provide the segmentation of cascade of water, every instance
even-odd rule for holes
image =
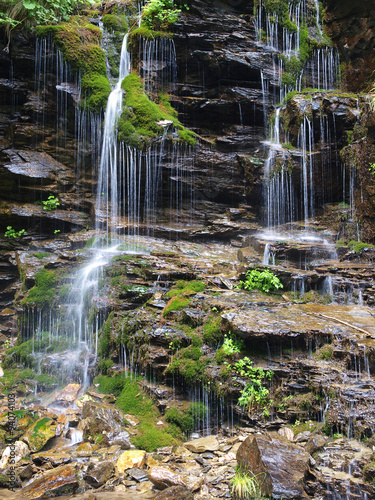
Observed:
[[[152,40],[142,39],[142,52],[143,56],[140,65],[140,72],[143,76],[144,88],[145,93],[151,98],[157,92],[162,90],[168,82],[171,92],[176,81],[177,72],[175,44],[172,38],[159,38]]]
[[[114,89],[109,96],[105,114],[102,150],[99,168],[98,179],[98,193],[96,207],[96,213],[97,221],[105,220],[108,232],[114,229],[119,217],[119,210],[118,195],[119,189],[118,168],[118,152],[116,124],[122,112],[122,99],[123,95],[121,86],[123,79],[130,73],[130,56],[127,47],[127,43],[128,35],[125,35],[122,45],[120,60],[119,79]]]
[[[298,141],[299,147],[302,151],[301,160],[301,212],[303,215],[306,226],[308,223],[308,219],[314,215],[314,185],[313,181],[314,165],[313,158],[314,144],[313,127],[310,119],[305,115],[300,127],[300,131]]]

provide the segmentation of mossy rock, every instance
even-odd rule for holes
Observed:
[[[52,36],[53,41],[57,48],[62,52],[64,60],[74,72],[81,74],[85,101],[83,106],[93,111],[100,111],[106,104],[111,88],[107,76],[107,72],[105,60],[105,54],[101,46],[102,33],[100,29],[92,24],[84,17],[76,16],[72,16],[69,22],[65,22],[57,25],[37,26],[36,31],[37,37],[43,37]]]
[[[170,104],[167,96],[159,96],[159,104],[152,101],[144,93],[142,81],[137,73],[133,72],[123,80],[122,87],[125,92],[124,99],[124,108],[118,125],[119,133],[119,139],[129,145],[141,149],[149,147],[152,141],[164,133],[164,127],[159,123],[168,122],[174,126],[182,137],[182,141],[192,145],[196,144],[196,140],[193,133],[182,126],[177,117],[177,113]]]
[[[126,17],[123,15],[105,14],[102,19],[104,27],[109,31],[126,32],[128,29],[128,25]]]
[[[48,418],[41,418],[31,425],[27,430],[22,440],[27,443],[31,451],[32,452],[36,452],[41,450],[46,444],[49,440],[55,437],[56,425],[52,419]]]
[[[55,271],[43,268],[35,274],[35,286],[31,288],[26,297],[21,301],[21,305],[25,306],[28,305],[34,305],[42,308],[48,306],[52,306],[56,296],[57,275]]]

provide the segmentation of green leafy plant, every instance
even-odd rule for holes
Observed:
[[[237,353],[240,353],[244,346],[243,342],[240,340],[235,340],[225,335],[224,338],[224,342],[221,348],[226,356],[230,356]]]
[[[54,234],[57,235],[62,231],[60,230],[54,230]]]
[[[43,201],[43,209],[46,210],[51,211],[57,209],[60,204],[58,198],[53,195],[50,195],[47,200]]]
[[[375,174],[375,163],[372,163],[371,165],[370,163],[369,170],[371,174]]]
[[[262,271],[256,270],[248,270],[246,273],[246,279],[239,282],[238,288],[244,289],[250,291],[256,289],[258,289],[266,293],[284,288],[278,277],[272,273],[267,269],[266,269]]]
[[[26,235],[26,230],[24,229],[19,230],[21,231],[17,231],[11,226],[7,226],[7,230],[4,235],[5,237],[10,238],[16,239],[22,237],[25,233]]]
[[[263,407],[263,416],[269,416],[269,410],[267,413],[267,407],[271,405],[273,400],[269,400],[269,389],[263,385],[263,381],[266,380],[270,381],[274,374],[272,370],[265,370],[259,367],[253,367],[253,362],[248,357],[244,357],[233,365],[233,369],[242,376],[250,379],[246,387],[242,391],[238,403],[241,406],[246,407],[249,411],[254,407],[260,406]]]
[[[178,19],[179,14],[181,13],[181,9],[175,8],[176,6],[174,0],[151,0],[143,7],[142,18],[142,22],[147,28],[155,30],[168,30],[172,24],[174,24]]]

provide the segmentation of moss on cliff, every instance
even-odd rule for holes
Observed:
[[[105,59],[105,54],[101,46],[101,42],[102,34],[100,29],[92,24],[84,17],[74,16],[67,22],[56,25],[38,26],[36,29],[36,33],[39,38],[44,37],[51,36],[56,47],[62,52],[64,60],[74,72],[82,74],[82,87],[84,99],[82,105],[93,111],[98,111],[104,107],[111,90],[107,75]]]
[[[163,134],[164,128],[161,124],[163,121],[168,127],[168,122],[176,128],[180,139],[182,141],[192,145],[196,144],[194,133],[184,128],[179,121],[177,117],[177,113],[170,104],[169,99],[166,95],[159,96],[159,104],[149,100],[144,92],[141,78],[134,71],[123,80],[122,87],[125,91],[124,100],[124,109],[121,116],[118,127],[119,131],[119,139],[129,145],[140,149],[150,147],[152,140]]]

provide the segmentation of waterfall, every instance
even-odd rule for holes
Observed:
[[[96,216],[97,224],[104,219],[106,223],[107,232],[114,230],[120,214],[120,209],[118,201],[119,186],[118,169],[119,153],[118,149],[116,124],[121,115],[123,92],[121,86],[123,79],[130,73],[130,57],[127,47],[127,43],[128,35],[125,35],[122,45],[120,60],[119,79],[114,89],[109,96],[105,114],[102,149],[98,175],[98,187],[96,209]]]
[[[177,74],[176,55],[175,45],[173,39],[169,38],[159,38],[152,40],[142,39],[142,59],[140,62],[140,72],[143,76],[144,91],[151,98],[157,92],[164,89],[167,83],[171,88],[173,92],[173,87],[176,81]]]

